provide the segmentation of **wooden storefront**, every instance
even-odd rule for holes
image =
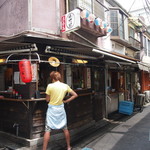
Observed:
[[[141,71],[141,90],[142,92],[150,90],[150,73],[145,71]]]
[[[101,120],[105,115],[105,98],[104,94],[105,86],[104,81],[105,79],[103,62],[100,63],[97,59],[92,59],[94,57],[86,53],[87,57],[86,58],[81,55],[71,52],[69,56],[55,53],[46,53],[42,50],[48,45],[40,45],[38,48],[38,52],[20,53],[15,53],[11,56],[7,54],[4,59],[8,58],[7,63],[3,63],[0,65],[1,71],[0,75],[3,82],[0,93],[6,97],[2,100],[0,100],[0,131],[8,133],[14,135],[18,137],[29,139],[33,139],[42,138],[44,133],[45,117],[46,112],[47,108],[47,103],[45,100],[45,90],[49,82],[50,84],[49,74],[51,71],[56,70],[61,72],[63,78],[63,82],[68,84],[78,93],[79,97],[73,101],[68,104],[65,104],[65,108],[67,113],[68,119],[68,126],[70,130],[78,129],[82,128],[86,125]],[[31,60],[32,68],[34,72],[31,83],[24,83],[20,80],[19,73],[18,62],[24,58]],[[60,66],[56,67],[51,66],[47,60],[51,57],[55,57],[58,58],[60,62]],[[18,95],[13,95],[13,89],[17,91]],[[77,63],[73,61],[79,59],[82,63]],[[83,64],[83,60],[88,61]],[[52,134],[56,134],[55,130]],[[62,50],[61,52],[66,52]]]

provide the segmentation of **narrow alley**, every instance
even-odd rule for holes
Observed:
[[[137,112],[134,113],[130,116],[125,116],[121,119],[118,121],[113,121],[105,127],[101,129],[99,130],[101,131],[96,131],[93,135],[87,136],[86,139],[81,140],[79,143],[74,146],[73,150],[121,150],[149,150],[150,148],[150,105],[147,104],[142,112]]]

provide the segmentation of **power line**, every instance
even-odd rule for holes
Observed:
[[[149,11],[150,13],[150,2],[147,0],[145,0],[147,8]]]
[[[142,0],[144,11],[145,9],[145,13],[147,17],[149,23],[150,23],[149,14],[150,14],[150,10],[149,5],[148,5],[146,0],[145,0],[145,4],[143,0]],[[146,8],[145,6],[146,3]]]
[[[136,0],[134,0],[134,1],[129,9],[127,13],[129,13],[134,4]],[[120,27],[127,18],[128,17],[125,17],[122,23],[120,23],[119,27],[117,29],[121,28]]]

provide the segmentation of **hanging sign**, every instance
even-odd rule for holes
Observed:
[[[87,73],[87,88],[91,88],[91,69],[89,68],[88,67],[86,71]]]
[[[81,25],[80,20],[80,10],[78,9],[76,9],[68,13],[63,16],[62,15],[61,22],[62,30],[60,31],[65,32],[69,32],[74,31],[80,28]]]
[[[35,64],[31,64],[32,72],[32,82],[36,82],[38,77],[37,72],[37,64],[33,63]]]

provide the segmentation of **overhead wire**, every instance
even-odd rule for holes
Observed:
[[[147,0],[145,0],[146,4],[147,15],[146,13],[147,17],[147,18],[150,24],[150,2]]]
[[[150,5],[149,7],[150,3],[148,0],[145,0],[147,6],[150,12]]]
[[[150,15],[149,16],[150,13],[150,9],[148,5],[147,4],[146,0],[144,0],[146,1],[142,0],[144,10],[145,10],[146,17],[149,23],[150,23],[150,21],[149,17]],[[145,6],[146,3],[146,8]],[[145,3],[144,4],[144,2],[145,2]],[[148,10],[149,10],[149,11],[148,12]]]

